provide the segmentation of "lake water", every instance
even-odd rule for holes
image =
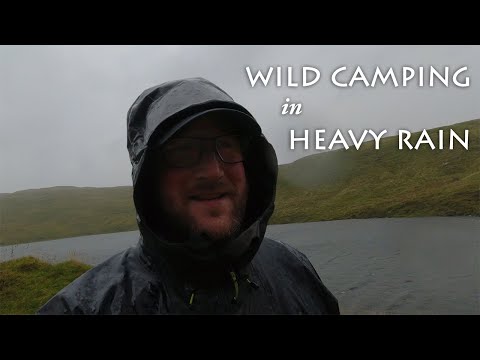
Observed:
[[[289,243],[307,255],[318,272],[323,281],[338,299],[342,314],[480,314],[480,217],[434,217],[430,218],[345,220],[268,226],[267,237]],[[94,265],[138,242],[138,231],[88,236],[0,247],[0,261],[31,255],[53,262],[57,262],[72,258]]]

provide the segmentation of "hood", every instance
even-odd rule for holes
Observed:
[[[137,222],[141,235],[140,244],[147,255],[153,258],[169,259],[176,263],[192,266],[225,267],[241,267],[249,263],[256,253],[263,239],[268,221],[274,210],[274,205],[278,166],[275,151],[262,133],[260,126],[250,112],[236,102],[224,91],[214,84],[202,78],[193,78],[168,82],[148,89],[138,97],[129,110],[127,116],[127,146],[132,166],[133,196],[137,217]],[[213,111],[221,111],[240,122],[253,138],[244,162],[249,189],[245,224],[240,235],[228,241],[214,243],[209,238],[193,235],[181,242],[172,242],[168,240],[160,227],[150,221],[148,203],[152,197],[148,186],[149,172],[149,156],[152,146],[164,142],[198,116]]]

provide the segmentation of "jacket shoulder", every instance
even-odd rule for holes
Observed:
[[[302,313],[308,313],[339,314],[339,310],[338,301],[325,285],[312,264],[306,255],[294,247],[286,243],[276,240],[265,238],[259,250],[256,263],[260,270],[264,275],[272,288],[273,295],[278,299],[282,299],[282,307],[290,307],[294,303],[301,303]]]
[[[267,238],[262,241],[262,245],[259,250],[259,254],[265,264],[266,259],[278,266],[285,266],[299,269],[306,267],[310,271],[316,272],[307,256],[292,246],[284,242]]]
[[[89,270],[76,279],[60,291],[38,310],[37,314],[41,315],[54,314],[84,314],[107,313],[113,312],[112,305],[125,289],[125,285],[134,255],[132,247],[120,253],[113,256],[102,263]]]

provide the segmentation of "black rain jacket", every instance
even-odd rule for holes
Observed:
[[[340,314],[337,300],[322,282],[314,268],[305,255],[287,244],[264,237],[268,221],[273,212],[278,166],[274,149],[262,134],[260,127],[252,115],[217,86],[201,77],[170,82],[145,90],[136,100],[129,110],[127,117],[128,149],[132,166],[133,196],[140,235],[138,244],[114,256],[88,271],[58,293],[39,310],[37,314]],[[252,137],[244,164],[249,186],[246,221],[241,234],[230,241],[212,243],[207,237],[193,236],[180,243],[173,243],[164,237],[161,225],[154,224],[150,217],[149,194],[149,150],[153,143],[161,144],[196,117],[207,112],[218,112],[238,121]]]

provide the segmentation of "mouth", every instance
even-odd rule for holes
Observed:
[[[219,200],[225,198],[227,195],[227,193],[208,193],[204,194],[201,194],[190,196],[190,199],[196,201],[206,201]]]

